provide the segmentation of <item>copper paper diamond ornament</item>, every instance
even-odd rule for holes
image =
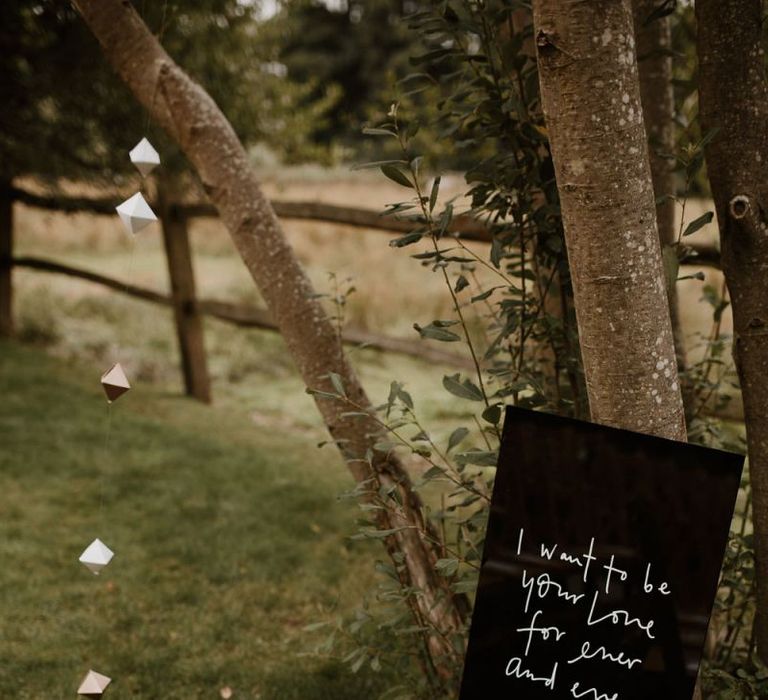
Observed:
[[[157,217],[145,200],[140,192],[134,195],[115,208],[128,233],[136,234],[150,224],[157,221]]]
[[[158,153],[146,138],[142,138],[141,140],[129,153],[130,160],[144,177],[150,174],[160,163],[160,158]]]
[[[108,565],[114,555],[113,551],[108,548],[100,539],[96,538],[83,552],[79,559],[93,574],[98,575],[102,569]]]
[[[120,363],[117,363],[101,376],[101,382],[109,403],[111,403],[128,391],[131,387]]]
[[[78,688],[78,694],[89,697],[99,697],[103,694],[107,687],[111,682],[111,678],[91,670],[89,670]]]

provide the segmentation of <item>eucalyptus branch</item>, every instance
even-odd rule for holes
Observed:
[[[471,339],[471,335],[459,302],[449,277],[445,266],[441,264],[440,268],[451,297],[454,309],[458,317],[464,333],[466,343],[471,355],[483,400],[488,408],[490,404],[483,379],[481,366]],[[417,172],[411,163],[410,168],[415,188],[423,216],[427,222],[428,232],[435,251],[439,255],[438,238],[431,213],[426,206],[426,200],[421,189]]]
[[[410,441],[400,433],[397,429],[390,426],[376,414],[366,410],[347,396],[340,394],[332,397],[340,400],[357,412],[364,413],[370,417],[380,427],[389,434],[393,436],[401,445],[416,453],[431,466],[441,470],[444,476],[455,485],[468,491],[490,503],[489,496],[480,491],[472,483],[465,481],[462,477],[457,478],[452,475],[450,463],[443,465],[439,464],[429,457],[421,453],[415,451]]]

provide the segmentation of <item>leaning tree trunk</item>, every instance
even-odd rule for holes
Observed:
[[[649,144],[649,159],[656,205],[657,226],[662,247],[675,245],[677,237],[675,222],[675,181],[673,167],[670,156],[675,150],[674,129],[675,107],[674,102],[670,19],[669,15],[646,22],[658,5],[658,0],[633,0],[634,21],[640,90],[644,118]],[[678,368],[678,372],[682,374],[687,368],[685,340],[680,318],[676,280],[667,280],[667,289]],[[684,396],[688,397],[683,386]]]
[[[681,440],[687,438],[666,291],[638,79],[631,10],[628,0],[533,0],[542,99],[560,196],[591,415],[596,422]]]
[[[100,43],[106,57],[137,98],[187,155],[216,207],[250,273],[261,292],[308,387],[333,392],[329,372],[339,375],[350,400],[372,413],[370,402],[344,355],[336,333],[286,239],[270,203],[265,199],[245,152],[234,131],[211,97],[179,68],[158,43],[129,2],[122,0],[74,0],[74,3]],[[379,512],[379,527],[396,531],[385,542],[405,585],[415,588],[419,593],[411,599],[418,625],[429,628],[427,643],[433,665],[440,675],[450,676],[454,670],[449,663],[455,634],[463,628],[464,601],[453,596],[445,580],[437,575],[434,568],[439,549],[429,540],[434,536],[424,518],[422,506],[401,463],[393,456],[373,449],[379,427],[372,417],[351,416],[349,407],[333,400],[317,399],[317,405],[330,432],[358,482],[392,487],[400,508]]]
[[[734,319],[734,355],[741,385],[748,442],[750,473],[753,496],[754,539],[756,556],[757,605],[756,634],[758,652],[763,662],[768,662],[768,171],[768,85],[761,39],[763,24],[761,0],[697,0],[700,120],[704,133],[718,128],[717,136],[704,148],[721,237],[721,259],[732,303]]]

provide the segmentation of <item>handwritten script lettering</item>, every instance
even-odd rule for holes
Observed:
[[[514,657],[507,663],[506,672],[506,676],[513,676],[519,679],[523,678],[532,682],[543,683],[546,688],[554,689],[558,667],[558,663],[556,662],[550,675],[543,677],[537,676],[529,670],[522,667],[523,659],[519,657]]]
[[[521,635],[522,655],[509,658],[504,672],[507,677],[553,690],[560,674],[570,675],[564,681],[573,698],[591,700],[621,700],[620,693],[590,686],[595,682],[594,664],[607,664],[628,673],[641,666],[644,659],[605,640],[632,638],[637,645],[639,639],[655,640],[655,619],[646,619],[629,609],[642,602],[643,597],[671,595],[669,584],[653,573],[651,563],[634,561],[629,555],[596,556],[595,551],[601,551],[593,536],[581,551],[568,551],[558,542],[534,543],[541,565],[534,568],[549,568],[553,573],[537,573],[523,567],[521,582],[523,611],[530,621],[513,630],[515,635]],[[520,528],[516,554],[521,555],[526,548],[525,531]],[[550,621],[552,610],[560,610],[559,620],[567,620],[567,630]],[[567,573],[569,569],[580,570],[578,590],[571,590],[574,577]],[[542,659],[555,659],[553,666],[543,671],[539,666]],[[571,682],[580,672],[583,679]],[[631,688],[632,678],[628,675],[627,682]]]
[[[611,695],[600,693],[594,688],[590,688],[580,692],[580,685],[577,681],[571,688],[571,693],[574,698],[583,698],[587,697],[591,700],[618,700],[619,696],[617,692]]]

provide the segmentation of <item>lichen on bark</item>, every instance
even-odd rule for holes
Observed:
[[[639,84],[631,9],[627,1],[601,0],[586,3],[575,0],[535,0],[533,4],[542,99],[559,189],[592,418],[598,422],[680,440],[687,437],[665,284]]]

